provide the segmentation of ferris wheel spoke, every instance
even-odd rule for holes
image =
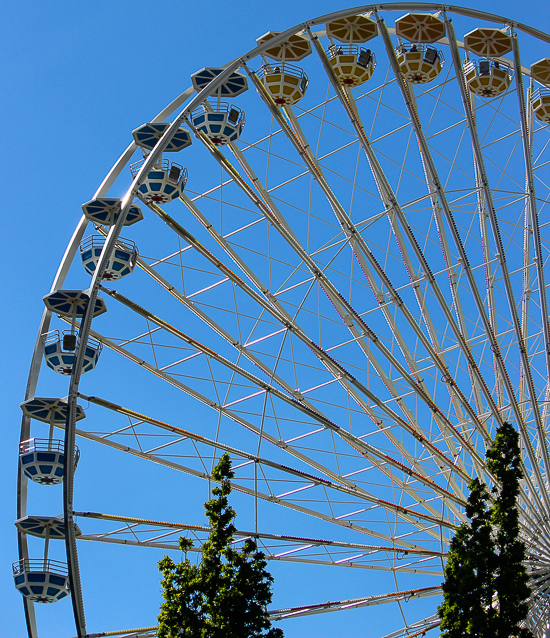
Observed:
[[[373,553],[348,555],[349,551],[341,552],[329,550],[323,551],[323,546],[315,551],[304,551],[299,547],[292,547],[287,543],[285,552],[273,553],[274,548],[270,550],[259,539],[254,533],[247,538],[253,538],[257,541],[259,550],[263,553],[266,560],[303,565],[318,565],[332,567],[381,572],[389,572],[397,574],[415,574],[421,576],[443,576],[441,568],[437,569],[432,565],[423,564],[433,559],[426,558],[413,561],[404,564],[389,565],[386,553],[378,559],[373,558]],[[169,551],[179,550],[178,538],[168,542],[160,540],[136,539],[132,537],[136,532],[134,527],[130,529],[126,527],[111,532],[91,533],[78,535],[77,541],[84,541],[143,548],[163,549]],[[201,549],[196,546],[186,551],[193,553],[200,553]]]
[[[521,307],[521,327],[527,343],[532,339],[532,331],[530,317],[531,307],[532,263],[532,246],[531,237],[532,233],[530,207],[531,203],[527,200],[524,215],[523,265],[523,273]],[[533,123],[534,116],[531,102],[530,100],[528,114],[525,110],[525,117],[529,119],[528,126],[529,138],[526,162],[530,166],[532,175],[533,171],[532,161]],[[521,367],[519,383],[519,400],[522,411],[526,415],[527,405],[527,380],[523,369]],[[542,419],[546,429],[548,420],[548,390],[550,386],[547,384],[542,409]],[[540,455],[540,446],[538,446],[536,452]],[[527,175],[530,170],[527,166]],[[515,73],[519,72],[516,67]]]
[[[190,439],[214,448],[240,455],[255,463],[262,464],[268,467],[272,467],[284,472],[297,472],[297,476],[306,476],[303,472],[263,459],[256,455],[247,453],[216,441],[210,440],[205,437],[162,422],[106,400],[96,397],[89,397],[81,394],[80,396],[90,402],[135,419],[139,419],[139,423],[146,423],[171,432],[178,436],[173,443],[178,443],[183,440]],[[342,488],[349,493],[355,493],[361,498],[371,499],[372,495],[359,485],[334,472],[307,456],[294,449],[285,442],[275,439],[263,431],[261,434],[271,443],[283,448],[287,452],[329,477],[336,482],[333,486],[323,478],[314,479],[319,483],[337,490]],[[385,468],[383,463],[375,463],[374,467],[381,471],[412,498],[415,503],[421,504],[434,516],[441,518],[441,511],[426,503],[425,498],[416,492],[412,484],[407,484]],[[462,505],[465,504],[450,493],[436,485],[432,480],[428,483],[418,476],[418,480],[439,494],[447,501],[454,501]],[[388,461],[389,456],[376,453],[371,456]],[[106,438],[113,438],[113,435],[121,434],[124,430],[117,430],[112,434],[102,436]],[[168,442],[153,450],[165,448],[172,443]],[[462,515],[456,512],[457,517],[462,518]],[[134,436],[138,436],[132,427]]]
[[[331,567],[344,567],[348,569],[363,570],[404,574],[413,574],[425,576],[443,576],[442,569],[430,569],[422,565],[420,561],[403,566],[390,567],[386,558],[381,558],[378,565],[369,554],[365,563],[361,562],[361,555],[354,556],[352,561],[344,557],[337,560],[338,554],[333,559],[311,558],[303,558],[299,556],[283,556],[272,554],[265,549],[261,543],[258,549],[264,554],[265,560],[304,565],[317,565]],[[158,549],[163,549],[169,551],[179,551],[179,546],[177,540],[171,543],[157,541],[139,540],[115,537],[106,533],[99,534],[82,534],[76,540],[81,541],[104,543],[129,547],[138,547]],[[197,548],[190,548],[189,552],[198,554],[201,550]]]
[[[235,530],[234,535],[236,545],[250,538],[257,540],[259,550],[263,552],[268,560],[298,562],[365,569],[411,573],[420,573],[426,575],[441,575],[441,567],[437,571],[435,567],[446,554],[431,549],[412,549],[395,546],[381,546],[266,533]],[[100,531],[81,534],[77,539],[99,542],[107,542],[165,549],[179,549],[179,536],[186,534],[195,542],[202,544],[207,538],[210,528],[198,525],[170,523],[118,515],[105,514],[94,512],[75,512],[76,517],[115,523],[120,521],[125,526],[114,529],[107,527]],[[387,562],[387,555],[393,556],[390,566],[383,564]],[[200,551],[196,546],[191,551]]]
[[[390,546],[370,545],[362,543],[339,541],[254,531],[236,530],[233,535],[241,542],[251,537],[257,538],[269,553],[278,556],[282,556],[288,553],[289,547],[293,553],[297,547],[304,553],[316,550],[319,546],[329,553],[333,547],[334,551],[354,553],[358,550],[364,551],[365,555],[370,552],[396,554],[396,560],[402,560],[406,557],[434,558],[439,560],[448,554],[440,551],[423,548],[410,548],[400,547],[394,544]],[[183,532],[192,534],[194,539],[201,542],[206,539],[211,528],[201,525],[177,523],[95,512],[75,512],[75,516],[90,519],[125,523],[124,527],[117,530],[104,531],[105,534],[132,534],[134,538],[152,535],[148,540],[154,540],[159,538],[159,533],[165,530],[160,536],[179,535]],[[177,545],[178,539],[173,541]]]
[[[407,83],[401,75],[398,65],[395,52],[383,20],[379,20],[379,28],[385,43],[387,53],[394,71],[395,77],[408,110],[412,127],[415,131],[423,166],[434,219],[436,224],[444,262],[447,271],[449,286],[458,324],[462,334],[468,341],[468,333],[463,306],[459,292],[459,276],[454,262],[460,263],[468,277],[471,286],[475,281],[463,245],[458,233],[443,186],[430,150],[425,133],[422,127],[415,94],[411,82]],[[452,236],[459,253],[458,259],[453,259],[442,215],[442,209],[448,221]],[[477,384],[473,384],[476,405],[482,407],[481,394]],[[470,377],[475,376],[470,366]],[[481,301],[476,287],[474,292]]]
[[[523,78],[517,34],[513,33],[512,41],[513,45],[514,68],[519,106],[526,177],[526,193],[527,197],[525,219],[526,223],[524,245],[525,252],[524,273],[524,292],[521,306],[526,305],[523,316],[526,325],[529,317],[528,309],[529,297],[527,291],[530,287],[529,277],[531,236],[532,234],[536,258],[535,263],[538,285],[539,304],[541,315],[540,322],[543,330],[546,355],[546,368],[547,376],[550,375],[550,328],[548,316],[548,306],[544,270],[544,258],[543,254],[533,166],[532,150],[532,123],[533,117],[531,100],[529,104],[529,119],[531,126],[528,125],[528,118],[523,89]],[[527,378],[525,380],[525,372],[522,367],[521,382],[521,389],[524,396],[526,393]],[[543,440],[538,442],[538,446],[541,453],[545,453],[545,436]],[[525,341],[529,341],[528,325],[522,328]]]
[[[369,500],[372,506],[362,507],[347,514],[337,516],[331,511],[336,502],[331,502],[327,495],[308,500],[328,507],[323,508],[332,513],[328,513],[300,505],[300,498],[288,498],[297,492],[313,487],[315,483],[304,484],[301,488],[292,490],[287,494],[276,495],[272,492],[262,492],[235,479],[231,484],[233,489],[249,496],[270,502],[323,521],[355,530],[370,537],[389,542],[397,538],[402,548],[421,549],[421,545],[407,541],[404,536],[409,537],[419,534],[422,542],[427,542],[426,538],[431,537],[433,543],[440,545],[441,527],[452,529],[456,527],[453,523],[419,514],[415,511],[374,498]],[[210,481],[216,481],[208,471],[194,469],[166,458],[162,455],[146,452],[84,430],[76,429],[76,435],[89,440],[158,464],[195,477]],[[385,520],[385,516],[379,516],[381,509],[396,516],[394,523],[406,522],[415,528],[415,533],[387,535],[375,527],[367,527],[363,524],[380,526]],[[358,503],[354,501],[347,501],[339,499],[338,505],[348,505],[348,509]],[[324,488],[330,487],[325,480],[317,480],[317,485]],[[361,514],[369,517],[357,523],[353,517]],[[270,479],[264,475],[262,481],[269,487]],[[218,446],[218,442],[213,442],[213,446]],[[362,496],[358,501],[365,501]],[[348,495],[355,497],[356,493]],[[245,464],[250,466],[250,462]]]
[[[498,359],[498,345],[496,340],[493,336],[494,332],[488,322],[483,301],[480,294],[462,241],[458,233],[458,229],[450,208],[434,163],[413,102],[404,81],[399,72],[396,56],[383,20],[379,18],[379,27],[384,39],[387,53],[396,75],[406,105],[410,113],[411,121],[416,133],[429,182],[433,187],[449,225],[464,271],[468,278],[469,285],[481,318],[485,325],[485,333],[491,338],[491,346],[496,350],[495,355]],[[461,330],[463,334],[467,339],[463,314],[459,312],[458,299],[455,288],[453,296],[455,300],[455,307],[459,313]],[[510,401],[514,400],[513,390],[509,385],[507,389],[510,395]],[[462,71],[458,68],[454,68],[457,75]],[[448,252],[445,259],[450,259]]]
[[[397,201],[391,187],[387,181],[366,137],[357,109],[354,105],[353,95],[348,88],[345,93],[332,76],[332,72],[325,62],[325,68],[358,135],[371,166],[383,200],[388,208],[397,208]],[[432,342],[439,352],[432,354],[432,359],[437,362],[443,359],[432,322],[429,319],[429,315],[426,304],[421,296],[417,294],[417,298],[428,327]],[[456,411],[460,404],[456,401],[457,397],[472,417],[474,422],[487,441],[488,434],[480,423],[478,418],[463,395],[453,386],[453,395]],[[410,314],[403,303],[399,303],[399,307],[407,316],[410,325],[415,331],[429,352],[433,352],[433,347],[426,340],[424,334],[420,331],[416,322],[410,318]],[[391,294],[397,296],[384,273],[385,284]],[[465,352],[470,368],[474,365],[468,348]],[[406,261],[407,253],[401,238],[400,251]],[[321,59],[324,60],[324,53],[320,49],[320,45],[314,40]],[[407,266],[408,272],[415,272],[409,259]],[[452,378],[445,367],[443,373],[445,377]],[[362,247],[364,253],[369,254],[368,248]],[[394,229],[397,239],[400,236],[398,230]],[[360,240],[361,236],[354,235],[354,239]],[[412,245],[418,247],[413,237]],[[490,396],[488,388],[484,395]],[[350,220],[346,219],[346,224],[350,226]],[[460,410],[457,414],[462,421]],[[444,300],[441,307],[445,308]]]
[[[417,501],[421,499],[411,491],[411,486],[397,476],[393,470],[397,470],[410,478],[414,478],[450,500],[449,505],[459,519],[463,519],[463,514],[454,507],[453,502],[464,505],[462,494],[455,496],[430,479],[410,469],[389,455],[382,453],[377,449],[348,432],[331,421],[301,395],[290,399],[271,385],[264,382],[219,355],[200,343],[177,330],[173,330],[170,326],[142,308],[138,308],[138,313],[155,323],[167,329],[180,338],[212,357],[255,384],[264,391],[270,393],[318,422],[325,428],[329,428],[358,451],[390,479],[396,485],[411,494]],[[269,379],[273,379],[282,385],[286,385],[272,370],[262,365],[257,357],[251,357],[252,361],[265,372]],[[159,282],[164,281],[164,286],[170,289],[171,293],[181,300],[185,300],[184,296],[176,292],[174,288],[143,263],[143,267],[149,270],[152,277]],[[305,456],[301,456],[302,460],[307,460],[308,463],[339,481],[351,485],[340,477],[330,472],[325,468],[315,464]],[[125,305],[135,309],[136,305],[117,293],[104,289],[108,293]],[[198,310],[194,304],[185,304],[197,312],[204,320],[207,314]],[[220,328],[218,331],[225,334],[231,344],[235,345],[236,341]],[[437,511],[426,503],[424,504],[433,515],[437,515]],[[238,352],[246,353],[247,349],[239,344]],[[216,326],[212,319],[207,318],[206,323],[211,326]],[[271,443],[280,444],[276,441],[271,438]],[[287,391],[296,394],[287,386]]]
[[[399,425],[416,439],[422,441],[427,451],[446,466],[451,472],[460,474],[464,480],[469,481],[469,475],[448,458],[417,430],[399,416],[379,399],[340,364],[330,356],[299,328],[294,320],[278,303],[276,307],[269,302],[277,299],[271,294],[268,301],[254,291],[180,225],[168,215],[158,206],[149,205],[163,221],[184,239],[242,290],[285,326],[291,333],[299,338],[316,356],[373,421],[380,428],[415,469],[421,473],[422,469],[408,450],[385,428],[381,419],[371,407],[364,397],[373,402],[377,408]],[[453,483],[455,493],[462,493],[457,484]],[[265,288],[265,297],[269,294]],[[449,480],[454,481],[453,475]]]
[[[393,300],[406,317],[410,326],[414,329],[417,335],[445,378],[452,378],[444,362],[441,349],[436,353],[427,339],[391,284],[387,275],[378,263],[362,239],[361,234],[356,232],[351,221],[343,209],[333,204],[333,209],[338,212],[339,218],[343,229],[349,228],[351,232],[346,233],[363,271],[366,275],[386,318],[413,373],[418,374],[416,366],[411,357],[407,355],[407,349],[384,299],[384,293],[378,288],[376,283],[370,274],[369,267],[362,256],[366,254],[375,267]],[[395,199],[370,148],[369,142],[365,135],[353,96],[350,89],[343,89],[336,80],[324,53],[316,37],[312,36],[315,47],[323,63],[325,69],[356,131],[373,169],[383,200],[385,196],[387,207]],[[451,384],[451,396],[459,421],[464,421],[461,409],[461,403],[465,406],[470,416],[483,436],[488,440],[488,433],[481,424],[475,412],[455,384]],[[322,172],[317,162],[316,167],[317,173]],[[316,161],[311,157],[310,162]]]
[[[441,623],[437,615],[432,615],[419,621],[414,622],[401,629],[385,635],[381,638],[414,638],[420,636],[425,636],[430,631],[439,627]]]
[[[439,586],[422,588],[360,598],[336,601],[278,610],[269,613],[271,621],[281,620],[285,618],[295,617],[361,607],[385,604],[439,595],[441,590]]]
[[[545,433],[542,425],[540,412],[530,366],[518,316],[506,260],[505,251],[502,242],[496,213],[493,205],[492,196],[484,166],[484,162],[470,105],[470,101],[461,71],[459,54],[453,27],[451,21],[445,16],[451,51],[468,125],[471,135],[476,163],[482,179],[486,209],[489,215],[500,267],[506,290],[506,295],[511,316],[513,321],[516,338],[525,375],[538,435],[542,448],[542,458],[546,476],[550,478],[550,458],[545,441]],[[546,509],[550,509],[550,501],[540,467],[535,455],[534,450],[513,389],[502,359],[499,345],[495,340],[492,344],[500,370],[507,387],[507,393],[520,429],[523,448],[527,454],[539,487],[538,492],[545,505]]]
[[[104,631],[97,633],[86,633],[85,638],[103,638],[107,637],[134,638],[154,638],[159,634],[157,634],[159,627],[157,626],[153,626],[149,627],[145,627],[121,630],[109,631]]]
[[[491,251],[489,243],[489,234],[484,193],[479,167],[476,162],[475,167],[475,177],[476,181],[480,227],[481,240],[483,249],[488,309],[492,330],[496,334],[498,330],[497,325],[497,308],[495,298],[495,283],[496,275],[493,270],[493,266],[491,258]],[[501,408],[505,405],[504,394],[504,383],[503,376],[497,361],[497,355],[493,351],[494,374],[496,387],[497,403]]]
[[[298,131],[297,136],[303,141],[297,148],[300,154],[306,161],[310,165],[310,169],[323,189],[330,201],[331,205],[335,211],[339,210],[341,215],[345,215],[339,203],[322,177],[322,172],[319,165],[308,153],[309,146],[301,134]],[[271,110],[278,119],[280,125],[284,128],[288,129],[287,134],[290,139],[295,138],[294,134],[290,131],[278,111],[274,107],[270,105]],[[293,124],[295,130],[300,131],[297,120],[289,107],[286,111]],[[331,295],[331,301],[336,305],[341,304],[341,295],[336,291],[333,297]],[[380,377],[384,379],[385,385],[389,387],[389,383],[381,366],[376,370]],[[348,316],[348,313],[353,310],[347,303],[342,309],[341,313],[344,317]],[[328,295],[327,288],[331,285],[328,281],[324,279],[321,284]],[[424,393],[418,391],[418,385],[413,381],[413,386],[421,398],[425,399]],[[358,318],[357,314],[353,313],[363,329],[365,328],[364,322]],[[313,273],[317,268],[315,264],[307,265]],[[260,93],[262,89],[257,79],[254,79]],[[382,347],[378,339],[374,340],[378,347]],[[410,377],[400,369],[401,373],[410,380]],[[307,257],[300,253],[303,260],[307,262]],[[259,181],[253,176],[253,181],[256,185]],[[391,364],[399,368],[394,360]],[[347,218],[346,225],[351,223]],[[353,330],[353,323],[349,328]],[[250,74],[253,80],[255,76]],[[265,99],[269,106],[269,101],[265,98]],[[280,220],[280,214],[276,216]],[[357,341],[361,343],[355,334]],[[416,326],[415,321],[411,324]],[[366,350],[364,344],[362,349]],[[456,435],[461,439],[461,435]],[[468,443],[463,442],[468,447]],[[249,168],[246,172],[250,173]],[[264,192],[264,196],[268,195]],[[370,359],[373,359],[371,354]]]

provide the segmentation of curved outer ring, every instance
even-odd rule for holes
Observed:
[[[93,309],[104,270],[132,202],[140,185],[151,167],[189,113],[195,108],[233,72],[239,69],[246,61],[256,57],[275,44],[283,41],[296,32],[348,16],[376,11],[420,10],[431,11],[444,11],[463,16],[504,24],[550,44],[550,35],[524,24],[495,14],[453,5],[444,5],[433,3],[410,3],[398,2],[361,6],[328,14],[299,24],[287,30],[227,65],[223,72],[193,98],[174,120],[159,143],[149,155],[122,201],[122,210],[116,223],[109,231],[90,288],[90,301],[87,307]],[[68,459],[64,484],[64,511],[65,515],[67,559],[71,584],[71,594],[78,638],[86,638],[86,630],[73,520],[72,500],[74,479],[75,413],[83,352],[82,343],[86,343],[91,327],[91,313],[87,312],[81,322],[78,338],[75,363],[70,381],[68,401],[69,407],[65,431],[65,458]],[[25,396],[25,400],[33,398],[36,389],[43,353],[42,334],[48,331],[52,312],[45,309],[40,322],[31,363]],[[61,288],[88,223],[83,215],[68,245],[51,287],[51,292]],[[96,192],[93,198],[104,197],[138,147],[133,141],[116,162]],[[174,100],[152,120],[153,123],[164,121],[192,96],[195,91],[191,86]],[[17,519],[26,515],[27,492],[27,479],[18,466]],[[38,638],[34,608],[34,604],[23,598],[29,638]],[[19,559],[28,559],[26,535],[18,530]],[[23,415],[20,442],[30,437],[30,418]]]

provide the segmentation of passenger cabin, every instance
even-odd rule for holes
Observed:
[[[170,163],[167,159],[160,159],[149,172],[138,189],[142,197],[146,202],[161,203],[167,203],[181,196],[183,192],[188,178],[187,169],[174,162]],[[134,163],[129,166],[134,179],[143,165],[145,158]]]
[[[56,602],[67,596],[70,590],[67,564],[56,560],[52,560],[48,558],[50,540],[64,540],[66,536],[65,521],[59,517],[37,516],[27,516],[17,520],[15,524],[22,533],[44,539],[44,548],[43,559],[32,559],[26,558],[13,563],[14,584],[17,590],[29,601],[43,603],[51,603]],[[80,529],[74,523],[74,532],[77,536],[81,535]]]
[[[464,73],[467,86],[471,92],[481,97],[494,97],[503,93],[509,88],[513,75],[508,65],[496,60],[487,59],[483,59],[478,61],[472,60],[466,60],[464,64]]]
[[[112,281],[119,279],[132,272],[135,266],[138,254],[138,251],[135,243],[129,240],[120,238],[107,262],[102,279]],[[105,237],[100,235],[91,235],[83,240],[80,245],[80,252],[83,265],[87,273],[93,276],[105,243]]]
[[[434,47],[426,44],[418,44],[414,43],[410,45],[399,45],[396,49],[397,59],[400,71],[405,80],[414,84],[423,84],[428,83],[435,79],[440,73],[444,64],[444,58],[442,52]]]
[[[535,90],[532,95],[532,107],[536,118],[543,123],[550,123],[550,58],[544,58],[531,65],[531,78],[542,86]]]
[[[205,134],[208,139],[216,146],[220,147],[239,139],[245,124],[245,116],[243,111],[237,107],[226,102],[213,100],[206,102],[192,112],[191,119],[193,126],[198,130]]]
[[[238,140],[242,132],[245,122],[244,112],[236,106],[227,102],[221,102],[223,98],[232,99],[248,90],[248,81],[246,76],[236,71],[231,73],[221,82],[217,83],[216,88],[210,93],[210,97],[191,113],[191,121],[194,128],[202,133],[216,146],[220,147]],[[198,93],[213,83],[220,74],[224,72],[224,68],[212,67],[206,67],[191,75],[192,85]]]
[[[49,425],[49,439],[31,439],[21,442],[19,450],[19,461],[24,474],[33,481],[43,485],[52,485],[63,482],[65,464],[64,447],[63,441],[53,439],[53,433],[55,425],[64,427],[68,416],[68,405],[66,401],[56,398],[35,397],[20,404],[25,417],[43,422]],[[85,418],[86,414],[81,406],[77,404],[74,413],[76,423]],[[79,458],[79,449],[75,447],[75,468]]]
[[[550,123],[550,90],[539,88],[533,93],[532,102],[533,111],[536,118],[540,121],[546,123]]]
[[[63,482],[65,467],[64,441],[56,439],[45,439],[33,438],[20,443],[19,454],[19,460],[21,468],[26,476],[33,481],[41,485],[57,485]],[[75,449],[75,468],[80,454],[78,448]]]
[[[28,601],[40,603],[54,603],[67,596],[70,592],[68,568],[66,563],[50,559],[23,559],[12,564],[15,587]]]
[[[369,49],[365,49],[355,45],[338,44],[330,46],[327,52],[329,62],[335,76],[341,85],[351,87],[355,87],[364,83],[370,79],[376,66],[376,59],[374,53]]]
[[[76,347],[76,335],[70,331],[63,331],[61,337],[58,330],[54,330],[42,335],[44,343],[44,356],[46,364],[49,368],[62,375],[70,375],[73,369],[76,357],[75,349]],[[89,337],[84,350],[82,365],[82,373],[85,373],[95,368],[102,349],[102,344],[94,338]]]
[[[306,92],[308,84],[308,78],[304,71],[300,68],[285,62],[281,63],[265,64],[258,73],[258,77],[268,93],[278,107],[294,105],[302,99]]]

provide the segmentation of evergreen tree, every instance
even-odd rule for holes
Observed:
[[[467,525],[461,525],[450,543],[448,560],[444,570],[445,580],[442,586],[444,601],[437,610],[441,621],[442,637],[447,638],[461,638],[466,635],[469,619],[470,606],[466,602],[470,583],[474,580],[474,572],[469,551],[470,529]]]
[[[486,611],[491,608],[493,591],[491,585],[495,556],[489,510],[487,506],[488,494],[485,486],[476,478],[469,483],[470,492],[466,509],[466,514],[471,522],[460,526],[450,544],[448,563],[445,568],[445,581],[442,586],[444,594],[444,602],[438,610],[441,620],[441,627],[444,638],[462,638],[466,636],[493,637],[494,620],[493,614]]]
[[[165,638],[283,638],[283,630],[272,628],[265,608],[272,600],[271,586],[274,580],[265,568],[267,564],[264,554],[258,551],[255,541],[248,539],[240,553],[231,546],[235,529],[233,523],[236,513],[229,505],[228,496],[231,491],[230,479],[234,476],[229,456],[225,453],[211,474],[221,485],[212,490],[214,498],[205,503],[205,509],[211,529],[208,539],[202,546],[202,557],[199,565],[193,565],[187,558],[177,564],[167,556],[159,562],[159,569],[163,576],[162,584],[164,602],[160,608],[158,637]],[[179,547],[185,552],[192,547],[192,542],[182,536]]]
[[[499,429],[492,447],[487,453],[488,468],[500,482],[501,490],[493,489],[496,497],[492,510],[492,519],[496,532],[496,548],[498,555],[498,565],[495,577],[495,590],[498,610],[499,610],[494,638],[507,638],[511,636],[522,638],[531,638],[532,634],[529,630],[519,627],[520,622],[527,617],[528,609],[526,601],[530,594],[527,573],[522,563],[525,557],[525,544],[519,540],[519,515],[516,505],[516,501],[519,494],[519,481],[522,475],[520,464],[519,436],[510,423],[504,423]]]
[[[443,638],[475,637],[480,638],[533,638],[529,629],[518,627],[527,616],[528,608],[526,601],[530,593],[527,574],[522,562],[525,556],[525,546],[519,539],[519,516],[516,505],[521,474],[518,434],[508,422],[498,428],[494,443],[486,454],[488,470],[499,480],[500,488],[493,487],[495,498],[492,506],[488,507],[489,496],[486,487],[477,479],[470,481],[466,514],[471,521],[460,526],[450,544],[448,561],[444,571],[446,580],[442,585],[444,601],[438,609]]]

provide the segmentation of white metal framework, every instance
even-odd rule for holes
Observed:
[[[117,631],[119,619],[96,614],[104,625],[87,629],[78,556],[103,543],[120,546],[120,562],[130,546],[175,550],[181,533],[200,543],[207,533],[197,492],[224,451],[231,455],[240,502],[237,541],[254,535],[268,558],[288,568],[289,581],[279,569],[275,589],[293,592],[289,607],[270,611],[291,635],[293,618],[339,610],[369,614],[380,604],[393,611],[378,616],[376,634],[385,638],[438,633],[437,604],[448,543],[464,516],[468,480],[475,475],[493,485],[483,456],[499,423],[509,419],[520,432],[525,477],[520,497],[521,523],[532,581],[529,625],[537,637],[544,636],[548,621],[550,562],[550,458],[547,441],[550,401],[550,332],[547,296],[549,165],[548,125],[533,110],[533,95],[546,87],[528,69],[550,51],[550,36],[529,27],[475,10],[424,3],[393,3],[337,12],[261,38],[259,46],[223,68],[196,72],[193,85],[147,125],[159,139],[136,170],[128,170],[143,151],[132,141],[92,198],[113,197],[111,187],[123,185],[127,195],[113,204],[112,226],[94,225],[105,240],[90,281],[76,253],[89,221],[83,216],[69,244],[52,287],[52,293],[78,281],[90,308],[102,297],[108,312],[92,321],[92,312],[54,315],[48,305],[40,323],[25,400],[52,395],[51,418],[25,408],[20,441],[44,434],[38,419],[64,431],[63,502],[66,556],[77,636],[154,636],[156,618],[146,627]],[[136,490],[125,511],[111,511],[117,490],[101,495],[105,508],[98,514],[79,495],[78,477],[92,457],[97,471],[109,472],[115,457],[119,475],[141,468],[129,483]],[[175,183],[190,168],[179,199],[160,205],[140,187],[159,167],[173,135],[184,136]],[[70,381],[43,366],[44,333],[69,326],[78,332]],[[144,218],[123,231],[139,248],[134,271],[115,283],[103,278],[131,206],[140,205]],[[361,590],[345,596],[313,583],[321,565],[335,583],[349,567]],[[59,489],[30,482],[20,467],[17,519],[27,517],[27,492]],[[80,379],[88,338],[99,341],[104,350],[94,370]],[[154,506],[153,482],[173,494],[174,505],[160,517],[148,510]],[[35,558],[28,551],[29,526],[18,525],[21,566]],[[34,601],[24,598],[29,638],[38,638]],[[201,107],[210,128],[205,132],[194,126],[191,114]],[[78,436],[82,459],[75,475],[75,442]],[[228,132],[215,129],[217,112]],[[169,184],[168,167],[157,181]]]

